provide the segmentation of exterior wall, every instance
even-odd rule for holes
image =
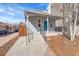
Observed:
[[[57,20],[55,22],[55,30],[61,32],[62,32],[63,27],[62,29],[63,25],[63,20],[61,19]]]
[[[2,25],[0,25],[0,30],[6,30],[6,28]]]
[[[49,3],[49,7],[48,12],[53,16],[63,17],[63,4],[61,3]],[[55,23],[55,30],[58,31],[62,31],[63,23],[63,19],[54,19],[56,20]]]
[[[6,24],[1,22],[0,23],[0,35],[2,35],[7,33]]]
[[[62,27],[63,23],[62,19],[57,20],[55,21],[56,23],[55,22],[56,27]]]
[[[16,27],[12,25],[13,26],[8,26],[8,32],[15,32],[16,28]]]
[[[50,4],[49,5],[49,13],[54,16],[58,16],[62,17],[63,15],[63,4],[61,3],[52,3]]]
[[[0,30],[6,30],[6,25],[5,24],[1,22],[0,25]]]

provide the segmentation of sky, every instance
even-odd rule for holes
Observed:
[[[4,4],[0,4],[0,22],[4,22],[13,23],[17,23],[15,24],[22,22],[26,21],[25,20],[24,15],[24,10],[36,10],[47,11],[48,9],[48,3],[14,3],[16,4],[12,3],[8,3],[10,4],[6,3]]]

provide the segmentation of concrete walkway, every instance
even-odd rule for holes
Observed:
[[[36,37],[32,40],[31,41],[31,42],[26,45],[26,37],[20,37],[18,40],[9,51],[6,55],[7,56],[46,56],[47,54],[47,47],[48,47],[43,38],[42,37],[41,35],[40,37]]]
[[[1,37],[0,38],[0,48],[2,46],[13,38],[17,36],[18,34],[19,33],[14,33],[9,35]]]

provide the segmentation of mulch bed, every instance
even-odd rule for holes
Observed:
[[[2,46],[0,48],[0,56],[5,56],[6,54],[9,50],[14,44],[18,39],[19,37],[19,35],[15,37],[11,40]]]
[[[47,37],[46,41],[51,50],[52,53],[53,51],[55,55],[62,56],[79,56],[79,37],[78,37],[73,41],[71,41],[67,38],[62,35],[63,36],[55,36]]]

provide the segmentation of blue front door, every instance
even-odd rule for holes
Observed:
[[[44,31],[47,31],[47,21],[44,21]]]

